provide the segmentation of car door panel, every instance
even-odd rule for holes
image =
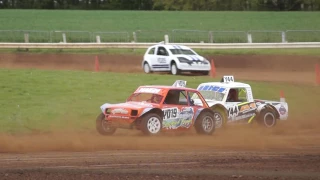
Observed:
[[[246,120],[254,115],[257,108],[255,102],[241,102],[239,103],[228,103],[227,105],[228,115],[228,119],[229,121],[233,121]]]

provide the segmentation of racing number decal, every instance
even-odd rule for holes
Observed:
[[[164,115],[164,119],[173,119],[177,118],[178,114],[178,108],[170,108],[166,109],[163,109]]]
[[[233,120],[240,120],[245,119],[254,115],[256,113],[254,112],[257,106],[256,105],[253,101],[253,103],[249,103],[249,102],[247,103],[241,103],[231,107],[228,110],[228,119]]]
[[[230,107],[228,110],[228,112],[229,118],[234,117],[236,117],[238,114],[239,113],[238,106],[232,106],[234,107]]]

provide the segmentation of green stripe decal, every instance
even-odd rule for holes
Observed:
[[[248,121],[248,123],[252,123],[251,122],[255,116],[254,114]]]

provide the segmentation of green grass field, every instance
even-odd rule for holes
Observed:
[[[0,10],[0,41],[4,42],[9,41],[20,42],[24,42],[24,33],[19,30],[38,31],[29,33],[30,42],[61,42],[62,32],[49,32],[52,31],[87,31],[85,32],[67,32],[67,41],[74,42],[86,42],[95,41],[95,36],[100,35],[102,42],[129,42],[133,40],[133,32],[136,32],[138,42],[157,42],[163,39],[164,34],[168,34],[176,42],[212,42],[208,36],[208,31],[245,31],[243,32],[213,32],[213,42],[247,42],[246,31],[274,31],[297,30],[320,30],[320,12],[254,12],[210,11],[205,12],[179,11],[174,12],[170,11],[95,11],[73,10]],[[287,39],[289,42],[302,41],[319,41],[320,31],[314,31],[312,32],[287,32]],[[281,32],[250,32],[253,37],[253,42],[281,42]],[[171,31],[175,29],[192,30],[197,30],[197,32],[177,31]],[[126,32],[124,33],[104,33],[92,34],[87,32],[121,32]],[[4,30],[18,30],[14,32],[2,31]]]
[[[125,31],[148,30],[162,30],[185,29],[210,30],[236,30],[240,31],[255,30],[298,30],[303,29],[316,30],[320,30],[320,12],[221,12],[203,12],[181,11],[172,12],[168,11],[98,11],[64,10],[0,10],[0,30],[68,30],[91,31]]]
[[[20,70],[0,69],[1,84],[0,103],[1,107],[0,112],[0,132],[5,133],[14,133],[47,132],[58,130],[71,129],[77,131],[94,131],[95,127],[95,118],[100,112],[100,105],[106,102],[114,103],[125,101],[128,96],[140,85],[170,85],[177,79],[183,79],[188,81],[188,87],[196,88],[198,84],[207,81],[220,80],[207,77],[203,77],[160,75],[105,73],[100,73],[77,71],[60,71],[38,70],[32,69]],[[248,82],[252,85],[253,93],[255,98],[274,100],[279,100],[279,94],[280,90],[284,90],[289,107],[290,123],[301,119],[301,124],[308,118],[317,117],[320,99],[320,92],[318,87],[303,85],[299,86],[290,84],[276,83]]]

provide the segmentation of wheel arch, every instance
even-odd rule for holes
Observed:
[[[170,62],[170,69],[172,65],[174,62],[179,70],[179,65],[180,65],[176,59],[171,59]]]
[[[147,114],[150,113],[154,113],[158,114],[161,118],[162,121],[164,116],[164,115],[162,110],[159,108],[148,108],[144,109],[144,111],[140,114],[139,118],[141,118]]]
[[[214,104],[216,105],[212,105],[210,108],[210,109],[215,110],[219,110],[223,112],[226,116],[226,118],[228,114],[228,110],[221,104]]]
[[[194,125],[195,125],[198,118],[201,114],[205,112],[214,113],[212,109],[208,108],[204,108],[199,110],[198,110],[196,114],[195,113],[194,121]]]
[[[261,113],[264,109],[272,109],[270,110],[274,111],[276,117],[274,118],[279,119],[280,117],[280,115],[275,106],[268,104],[264,104],[266,105],[262,105],[261,107],[258,107],[257,112],[258,110],[257,117],[259,117]]]
[[[145,63],[146,65],[146,63],[150,66],[150,62],[149,64],[148,60],[143,60],[141,65],[143,69],[144,65]],[[152,67],[150,67],[150,68],[151,68]]]

